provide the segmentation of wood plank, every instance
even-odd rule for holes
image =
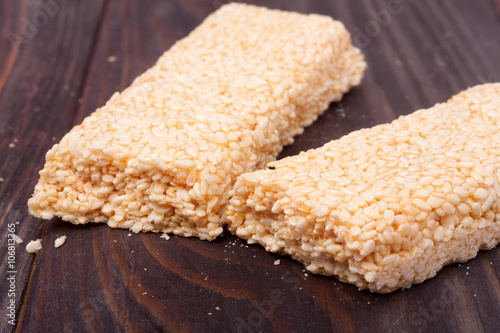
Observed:
[[[3,231],[0,236],[1,256],[0,267],[2,284],[0,288],[2,315],[0,319],[0,327],[4,333],[13,327],[7,322],[6,309],[11,299],[15,301],[16,321],[21,316],[22,300],[28,298],[27,289],[29,285],[30,274],[36,262],[36,256],[26,253],[25,246],[30,240],[39,238],[43,233],[44,223],[28,215],[26,203],[37,180],[37,172],[42,166],[45,153],[71,126],[71,120],[77,104],[78,92],[82,87],[100,8],[100,0],[89,3],[69,3],[56,6],[42,8],[37,1],[5,1],[0,3],[0,99],[0,193],[0,224]],[[8,268],[7,243],[7,226],[14,226],[16,234],[25,241],[15,247],[15,269]],[[10,285],[6,279],[15,274],[15,295],[9,296]],[[17,273],[7,273],[13,270]]]
[[[405,332],[439,331],[444,332],[497,332],[500,325],[500,250],[482,251],[477,258],[465,264],[447,266],[434,278],[412,288],[387,295],[369,294],[332,278],[308,274],[302,266],[289,258],[265,252],[259,245],[249,246],[229,233],[212,242],[176,237],[165,240],[157,234],[130,234],[125,230],[114,230],[102,225],[76,226],[54,219],[48,223],[44,233],[44,247],[38,256],[22,325],[17,328],[23,331],[205,331],[256,332],[260,331]],[[369,66],[364,81],[339,103],[332,104],[329,110],[281,153],[282,157],[324,144],[353,130],[389,121],[400,115],[441,102],[463,89],[483,82],[500,81],[499,54],[500,14],[490,1],[447,0],[442,2],[401,0],[398,8],[391,13],[387,1],[284,1],[253,2],[276,8],[329,15],[344,22],[365,55]],[[76,74],[68,76],[83,84],[82,103],[74,115],[75,124],[106,101],[114,91],[123,89],[139,74],[152,65],[160,54],[199,23],[207,14],[226,1],[168,1],[152,0],[147,2],[111,0],[106,8],[86,80]],[[47,113],[52,125],[39,124],[40,130],[20,132],[28,135],[23,140],[32,147],[20,153],[29,165],[18,175],[10,175],[12,190],[29,173],[29,180],[13,201],[24,207],[48,144],[42,136],[62,135],[70,124],[69,116]],[[84,20],[90,35],[99,17],[98,5],[87,1],[79,10],[88,14],[71,17],[74,26],[80,26]],[[40,225],[21,210],[17,215],[24,226],[36,235]],[[81,33],[80,52],[91,52],[91,38]],[[52,247],[53,242],[59,235],[68,235],[67,243],[57,250]],[[45,107],[57,107],[75,105],[48,98]],[[57,57],[63,64],[56,70],[64,69],[74,64],[62,56]],[[0,111],[7,101],[10,95],[0,95]],[[0,114],[0,127],[4,116],[15,117],[14,111]],[[390,23],[380,21],[384,11],[389,13]],[[57,120],[61,125],[55,134],[49,133]],[[14,157],[5,154],[12,165],[20,165]],[[30,122],[41,123],[40,118],[25,116]],[[19,84],[9,76],[6,81],[9,86]],[[13,213],[0,203],[0,213]],[[8,70],[0,64],[0,80]],[[11,131],[18,131],[21,125],[15,122]],[[28,100],[25,105],[37,105],[37,100]],[[9,58],[0,50],[0,60]],[[7,19],[1,27],[12,25]],[[27,70],[29,63],[19,69]]]

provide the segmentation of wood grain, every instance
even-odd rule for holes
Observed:
[[[23,1],[1,2],[0,9],[1,40],[0,46],[0,176],[3,180],[0,184],[0,224],[2,228],[0,243],[2,250],[0,257],[1,287],[0,287],[2,315],[0,320],[2,331],[8,332],[12,327],[7,323],[6,310],[8,299],[7,268],[7,226],[14,223],[17,233],[26,243],[16,246],[15,271],[16,280],[15,287],[16,317],[20,318],[29,298],[30,277],[36,266],[36,256],[27,254],[23,249],[29,240],[43,236],[44,223],[28,215],[26,203],[37,180],[37,172],[43,165],[44,154],[70,127],[71,116],[77,104],[77,92],[82,85],[91,51],[91,47],[100,7],[99,0],[88,4],[76,3],[67,3],[52,18],[48,15],[43,16],[39,3]]]
[[[159,55],[194,28],[211,12],[228,1],[197,0],[65,1],[57,13],[27,42],[12,48],[8,37],[10,32],[20,33],[24,20],[40,10],[40,1],[0,2],[0,178],[0,223],[4,231],[8,223],[19,220],[18,233],[26,242],[17,247],[16,304],[18,326],[10,326],[1,312],[1,331],[38,332],[205,332],[210,331],[233,332],[317,332],[498,332],[500,327],[500,250],[481,251],[475,260],[446,267],[434,278],[420,285],[387,295],[369,294],[332,278],[308,274],[302,266],[289,258],[265,252],[260,246],[250,246],[228,233],[212,242],[176,237],[165,240],[157,234],[135,234],[101,225],[76,226],[56,219],[44,223],[27,215],[26,202],[32,191],[46,151],[68,130],[101,105],[115,92],[126,88],[135,77],[154,64]],[[400,0],[397,10],[389,11],[391,1],[260,0],[253,3],[275,8],[328,15],[343,22],[365,55],[369,66],[362,84],[336,103],[288,147],[282,151],[280,158],[319,146],[359,128],[369,127],[445,100],[467,87],[486,82],[500,81],[500,12],[499,1],[433,0]],[[1,309],[6,307],[6,252],[1,250]],[[43,249],[36,257],[23,251],[27,242],[43,236]],[[59,250],[53,247],[54,239],[67,234],[67,242]],[[6,231],[0,235],[1,247],[6,249]]]

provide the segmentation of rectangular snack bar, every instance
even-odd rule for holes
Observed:
[[[305,264],[307,269],[315,273],[337,276],[341,280],[374,292],[386,293],[421,282],[432,277],[446,264],[465,261],[475,257],[478,251],[495,247],[500,241],[500,83],[475,86],[455,96],[445,103],[401,117],[391,123],[357,131],[312,150],[268,164],[273,170],[262,170],[240,176],[234,187],[227,213],[230,231],[252,243],[259,243],[269,251],[287,254]]]
[[[340,99],[344,93],[359,83],[366,65],[359,50],[351,45],[349,34],[341,23],[324,16],[289,13],[241,4],[232,4],[221,7],[188,36],[177,43],[159,59],[154,66],[134,81],[132,85],[121,93],[115,93],[107,103],[74,128],[46,154],[46,162],[33,196],[29,201],[29,210],[35,216],[47,219],[57,216],[74,223],[105,222],[111,227],[128,228],[136,232],[143,231],[165,232],[211,240],[222,232],[222,222],[229,191],[240,174],[260,168],[276,157],[280,150],[327,108],[329,103]]]

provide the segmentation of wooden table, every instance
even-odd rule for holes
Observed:
[[[159,55],[196,26],[225,0],[142,1],[64,0],[37,1],[0,1],[0,190],[1,258],[0,320],[2,332],[84,332],[182,331],[263,332],[500,332],[500,247],[480,254],[468,263],[451,265],[423,284],[387,295],[370,294],[332,278],[305,273],[303,266],[286,257],[268,253],[258,245],[249,246],[228,233],[211,243],[194,239],[175,237],[165,240],[157,234],[131,234],[126,230],[113,230],[104,225],[75,226],[57,219],[44,222],[28,215],[26,203],[38,178],[37,172],[43,165],[45,152],[73,126],[105,102],[115,92],[126,88],[135,77],[154,64]],[[348,1],[273,0],[253,2],[275,8],[329,15],[344,22],[365,55],[369,66],[362,84],[337,103],[282,152],[281,157],[319,146],[354,130],[390,121],[400,115],[431,106],[470,86],[500,80],[500,1],[432,0]],[[14,273],[8,273],[7,230],[11,226],[25,242],[16,247]],[[43,248],[37,256],[23,250],[28,241],[43,237]],[[16,327],[7,323],[8,305],[14,301]],[[67,242],[59,249],[54,248],[54,239],[67,234]],[[8,296],[10,285],[6,279],[15,276],[15,295]]]

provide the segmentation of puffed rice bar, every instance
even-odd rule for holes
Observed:
[[[280,150],[327,108],[329,103],[340,99],[345,92],[359,83],[366,65],[359,50],[351,45],[349,34],[341,23],[324,16],[289,13],[241,4],[230,4],[223,7],[209,17],[187,37],[177,43],[159,59],[156,65],[135,80],[132,85],[121,93],[115,93],[105,106],[99,109],[74,128],[46,154],[46,162],[33,196],[29,201],[29,210],[35,216],[47,219],[57,216],[74,223],[103,222],[114,228],[129,228],[134,231],[155,231],[212,240],[222,232],[223,213],[228,199],[228,192],[239,174],[264,167],[267,162],[274,160]]]
[[[305,264],[307,269],[315,273],[337,276],[341,280],[374,292],[387,293],[399,288],[406,288],[432,277],[446,264],[465,261],[475,257],[478,251],[495,247],[500,241],[500,83],[475,86],[455,96],[445,103],[401,117],[391,123],[357,131],[312,150],[268,164],[271,169],[242,174],[236,182],[227,212],[230,230],[250,243],[259,243],[269,251],[287,254]]]

